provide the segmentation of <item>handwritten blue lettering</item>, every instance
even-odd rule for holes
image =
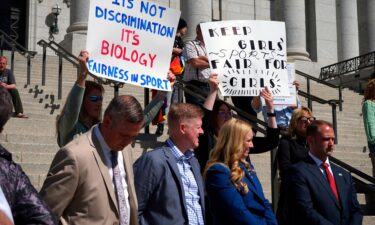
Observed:
[[[96,6],[95,11],[95,18],[101,19],[113,22],[127,26],[133,28],[155,34],[160,36],[174,39],[175,33],[175,28],[164,25],[157,22],[149,21],[149,20],[126,14],[122,12],[100,7],[101,6]]]
[[[151,15],[153,17],[157,15],[157,10],[160,10],[159,17],[160,18],[162,18],[163,14],[166,9],[166,7],[160,6],[157,7],[156,5],[151,3],[151,6],[149,6],[150,4],[150,2],[145,2],[141,1],[141,6],[140,11],[141,13],[145,13]]]

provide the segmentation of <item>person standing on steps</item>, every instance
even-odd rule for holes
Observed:
[[[139,206],[138,213],[140,225],[181,225],[185,224],[194,225],[205,225],[205,211],[204,188],[202,177],[201,177],[199,164],[194,155],[194,150],[199,144],[199,136],[204,133],[201,127],[203,113],[199,107],[195,105],[186,103],[177,103],[172,105],[168,115],[168,119],[169,137],[163,146],[155,149],[144,154],[134,163],[134,180]]]
[[[321,120],[315,120],[307,127],[306,134],[306,138],[309,148],[308,155],[306,159],[292,166],[290,170],[290,176],[288,177],[289,187],[287,191],[289,201],[288,206],[291,211],[288,225],[315,225],[319,224],[323,225],[362,225],[363,214],[357,199],[357,195],[353,180],[350,173],[332,163],[329,158],[333,153],[335,146],[334,142],[335,138],[335,134],[331,123]]]
[[[374,178],[375,176],[375,79],[373,79],[369,81],[365,90],[362,108],[362,112],[364,125],[368,143],[369,153],[369,157],[371,158],[372,166],[372,174]]]
[[[5,68],[7,67],[7,58],[4,56],[0,56],[0,86],[3,86],[10,94],[12,98],[13,105],[15,112],[15,114],[14,114],[16,118],[29,118],[23,112],[23,107],[21,99],[18,91],[16,87],[16,83],[15,78],[13,72],[9,69]]]
[[[196,36],[195,40],[190,41],[186,42],[184,50],[183,55],[187,61],[185,70],[183,80],[187,82],[186,88],[194,92],[198,92],[206,97],[210,90],[208,82],[209,77],[211,73],[208,61],[207,53],[201,30],[200,23],[196,27]],[[185,97],[186,103],[189,103],[197,105],[201,107],[203,106],[204,101],[193,96],[186,92],[185,93]]]
[[[65,145],[78,136],[86,132],[95,124],[101,121],[102,102],[103,100],[104,89],[102,85],[92,81],[87,80],[88,72],[87,63],[89,57],[88,52],[83,50],[80,54],[79,58],[80,66],[80,73],[68,96],[64,106],[60,114],[57,118],[56,124],[57,138],[57,142],[60,148]],[[154,99],[145,107],[144,111],[145,117],[143,126],[148,125],[158,112],[160,108],[164,103],[166,92],[158,91],[158,93]],[[173,85],[175,78],[172,73],[168,72],[168,78],[171,82],[171,85]]]

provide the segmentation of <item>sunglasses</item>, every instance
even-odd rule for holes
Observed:
[[[299,118],[299,121],[302,121],[304,123],[310,122],[310,123],[314,121],[315,120],[317,119],[314,117],[305,117],[303,116]]]
[[[90,95],[92,96],[88,96],[89,100],[92,102],[98,102],[98,101],[102,102],[103,98],[102,96]]]

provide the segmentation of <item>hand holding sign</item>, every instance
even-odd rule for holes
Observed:
[[[276,96],[288,96],[288,80],[286,66],[286,49],[285,26],[284,22],[266,21],[221,21],[201,24],[202,32],[206,46],[210,67],[213,73],[218,73],[221,81],[220,89],[223,96],[258,96],[262,88],[268,86],[272,94]]]
[[[130,0],[121,1],[115,0],[91,0],[90,5],[87,40],[87,48],[91,55],[88,64],[88,70],[96,76],[149,88],[167,91],[171,90],[169,81],[166,78],[166,74],[169,68],[170,58],[180,12],[145,0],[134,1]]]
[[[211,74],[209,78],[208,82],[210,89],[210,91],[214,91],[218,90],[219,83],[220,83],[218,79],[218,75],[216,74]]]
[[[273,111],[274,108],[273,103],[273,96],[269,88],[267,87],[265,87],[265,88],[261,90],[260,95],[260,96],[264,98],[267,108],[268,113],[269,112]]]

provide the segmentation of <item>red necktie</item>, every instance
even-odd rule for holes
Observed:
[[[321,167],[324,169],[327,176],[328,181],[332,191],[336,198],[336,200],[339,200],[337,191],[336,184],[334,178],[329,169],[329,165],[325,162],[321,164]]]

